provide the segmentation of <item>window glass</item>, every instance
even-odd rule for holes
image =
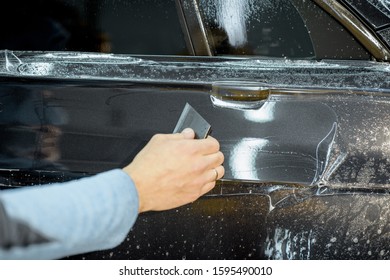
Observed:
[[[188,36],[183,33],[185,26],[181,27],[175,0],[35,0],[14,0],[2,3],[0,49],[55,51],[84,51],[155,55],[190,55],[187,48]],[[197,3],[201,18],[205,26],[212,55],[248,55],[295,58],[332,59],[369,59],[368,53],[345,29],[311,1],[291,0],[176,0],[188,7],[190,2]],[[198,9],[193,9],[192,13],[197,16]],[[381,5],[385,11],[388,5]],[[190,30],[195,33],[200,30]]]
[[[0,40],[0,49],[23,50],[79,51],[108,52],[138,54],[187,54],[186,45],[177,14],[175,0],[39,0],[12,0],[2,4],[2,16],[0,20],[2,33]]]
[[[314,52],[308,32],[301,17],[290,1],[274,0],[266,0],[262,1],[250,0],[230,0],[232,1],[218,0],[213,1],[205,0],[199,0],[199,5],[208,30],[213,39],[215,55],[228,54],[259,55],[277,57],[277,56],[296,57],[314,57]]]
[[[388,0],[366,0],[374,6],[389,18],[390,18],[390,1]]]
[[[207,35],[212,45],[212,50],[215,55],[225,55],[232,54],[274,57],[326,59],[370,59],[368,53],[353,37],[350,33],[312,1],[286,0],[198,0],[199,9],[207,31]]]
[[[343,0],[347,7],[351,8],[356,14],[366,21],[371,28],[376,31],[380,38],[390,47],[390,0],[368,0],[364,1],[356,0]]]
[[[354,12],[359,16],[366,20],[369,25],[375,30],[382,29],[390,25],[390,0],[386,5],[386,2],[382,0],[368,0],[364,1],[358,0],[342,0],[346,7],[350,8]]]

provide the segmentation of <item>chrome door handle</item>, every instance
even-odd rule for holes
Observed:
[[[257,109],[261,107],[269,97],[271,90],[266,84],[261,83],[257,82],[245,81],[219,81],[212,83],[212,88],[210,96],[213,104],[218,107],[221,107],[237,109]]]

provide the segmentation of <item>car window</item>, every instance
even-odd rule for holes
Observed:
[[[177,14],[175,0],[98,0],[94,1],[82,0],[14,0],[2,4],[2,16],[0,20],[2,31],[2,35],[0,39],[0,49],[52,51],[82,51],[105,52],[136,54],[150,54],[165,55],[188,54]]]
[[[380,0],[368,0],[364,1],[356,0],[342,0],[343,3],[350,7],[356,12],[360,15],[364,17],[371,26],[375,29],[380,29],[384,28],[390,24],[390,1]]]
[[[347,7],[351,8],[353,12],[360,16],[372,29],[376,31],[379,37],[390,47],[390,0],[368,0],[364,1],[356,0],[341,0]]]
[[[97,1],[83,0],[15,0],[3,3],[1,10],[6,11],[0,19],[2,34],[0,41],[0,49],[51,51],[84,51],[152,55],[250,55],[270,57],[328,59],[369,59],[370,57],[366,50],[338,23],[311,1],[285,0],[232,0],[228,1],[220,0],[101,0]],[[205,52],[191,49],[190,45],[196,45],[203,38],[196,37],[197,29],[190,29],[192,42],[187,38],[186,29],[189,24],[189,15],[181,15],[178,3],[186,7],[192,6],[192,12],[199,16],[208,36],[207,44],[211,51]],[[382,5],[382,12],[386,14],[388,5]],[[388,37],[385,30],[381,30],[382,37]]]
[[[212,37],[212,41],[214,45],[214,51],[216,55],[231,54],[256,55],[270,56],[305,57],[314,57],[314,50],[308,32],[302,19],[292,4],[288,1],[245,1],[239,0],[227,1],[219,0],[213,1],[203,0],[199,0],[199,6],[209,33]]]
[[[369,59],[368,53],[352,36],[348,31],[311,1],[281,0],[266,0],[262,1],[250,0],[233,0],[229,1],[219,0],[198,0],[199,8],[211,46],[212,51],[214,55],[228,55],[232,54],[247,55],[254,55],[272,57],[330,59]]]
[[[375,7],[386,15],[389,20],[390,18],[390,1],[388,0],[368,0],[368,2],[375,6]]]

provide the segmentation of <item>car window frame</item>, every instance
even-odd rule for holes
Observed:
[[[365,48],[371,57],[371,59],[378,61],[390,61],[390,51],[386,44],[369,28],[363,23],[352,13],[345,7],[336,0],[310,0],[318,7],[332,17],[346,29],[360,45]],[[176,0],[176,3],[183,32],[184,32],[186,41],[191,53],[196,56],[213,56],[215,47],[214,47],[211,35],[207,30],[201,16],[199,6],[197,0]],[[316,59],[325,59],[319,50]]]

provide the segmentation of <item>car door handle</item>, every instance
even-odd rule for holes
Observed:
[[[267,102],[274,101],[272,102],[292,100],[301,102],[310,101],[314,101],[321,102],[325,99],[330,96],[351,95],[349,94],[361,95],[367,93],[355,91],[342,91],[335,89],[307,88],[299,87],[283,87],[273,86],[265,83],[248,81],[218,81],[212,83],[212,87],[210,97],[214,106],[219,107],[237,109],[258,109],[264,105]]]
[[[266,84],[258,82],[244,81],[219,81],[213,83],[210,97],[212,102],[215,106],[220,107],[236,109],[257,109],[261,107],[269,97],[271,90]]]

